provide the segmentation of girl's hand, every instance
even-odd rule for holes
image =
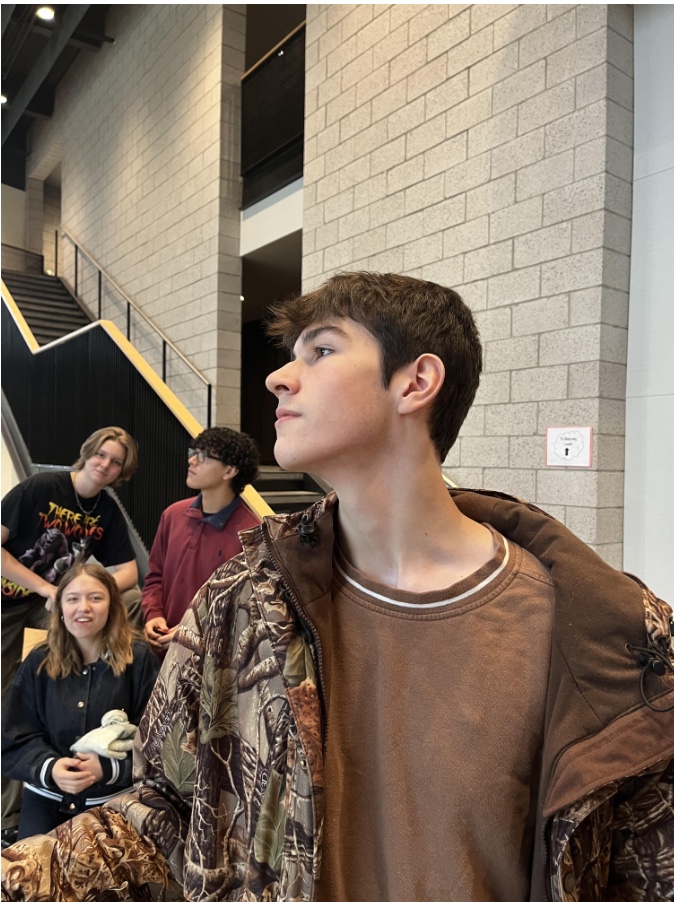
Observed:
[[[98,780],[90,771],[82,768],[82,762],[77,758],[64,758],[57,759],[52,770],[52,779],[62,792],[70,794],[78,794],[84,791]]]
[[[88,773],[94,777],[94,782],[97,782],[103,779],[103,773],[99,757],[96,753],[84,753],[78,752],[76,758],[80,763],[80,770]]]

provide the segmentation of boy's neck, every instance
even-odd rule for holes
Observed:
[[[233,501],[235,497],[234,493],[229,482],[223,483],[215,488],[201,489],[202,512],[207,515],[217,513]]]
[[[466,517],[458,510],[445,485],[439,466],[434,462],[404,473],[387,470],[380,478],[350,479],[346,485],[334,484],[339,499],[337,537],[341,550],[352,565],[372,579],[390,587],[418,593],[444,589],[473,573],[490,560],[494,553],[493,537],[486,527]]]

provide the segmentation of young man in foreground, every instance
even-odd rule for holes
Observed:
[[[201,432],[188,450],[187,487],[200,491],[197,497],[179,501],[171,505],[163,512],[149,557],[149,569],[143,585],[142,600],[146,639],[159,655],[163,655],[194,595],[219,566],[241,551],[239,532],[256,525],[259,521],[241,501],[241,491],[257,477],[259,456],[255,442],[248,435],[223,427],[214,427]]]
[[[140,886],[177,879],[189,900],[299,900],[499,902],[666,899],[674,893],[673,805],[674,703],[669,609],[637,581],[614,571],[558,523],[535,508],[498,494],[446,490],[439,468],[475,396],[481,365],[479,338],[469,311],[453,291],[403,276],[356,273],[336,276],[316,291],[278,309],[271,331],[294,349],[294,360],[268,377],[267,384],[278,398],[276,455],[282,467],[306,469],[330,481],[337,491],[302,514],[270,518],[242,535],[243,553],[218,570],[196,597],[172,643],[137,738],[135,792],[4,853],[4,898],[37,900],[93,898],[107,888],[120,900]]]

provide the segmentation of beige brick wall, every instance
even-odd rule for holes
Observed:
[[[631,214],[632,106],[632,11],[628,5],[308,5],[306,83],[304,284],[308,289],[339,268],[403,272],[457,288],[474,310],[485,346],[485,371],[475,406],[445,464],[447,474],[463,485],[497,488],[527,497],[558,516],[613,564],[621,565],[626,339]],[[591,425],[596,440],[591,470],[570,470],[545,467],[545,433],[548,426]]]
[[[45,178],[60,160],[62,175],[62,221],[120,285],[214,384],[215,423],[239,426],[240,323],[240,261],[238,256],[240,105],[239,80],[244,68],[245,6],[199,5],[112,6],[105,28],[116,41],[96,54],[82,53],[58,88],[55,118],[35,129],[29,168],[32,183]],[[201,422],[206,420],[205,394],[176,359],[169,359],[170,384]],[[142,325],[133,323],[132,338],[158,369],[161,355]],[[103,314],[125,328],[124,306],[119,296],[107,289]],[[97,285],[93,270],[84,264],[79,282],[92,309],[97,307]],[[72,280],[72,253],[63,248],[63,273]]]
[[[60,199],[60,188],[45,182],[43,190],[42,246],[42,252],[44,256],[44,270],[55,272],[56,266],[56,234],[61,222]]]

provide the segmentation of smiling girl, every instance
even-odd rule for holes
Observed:
[[[58,588],[46,643],[31,651],[19,669],[3,711],[2,750],[2,774],[26,782],[17,838],[49,831],[82,810],[102,803],[132,783],[130,755],[121,760],[92,753],[72,755],[69,747],[82,736],[100,725],[103,714],[116,708],[125,711],[131,724],[138,724],[157,676],[158,666],[155,656],[130,626],[117,584],[111,575],[97,564],[78,565],[66,573]]]

